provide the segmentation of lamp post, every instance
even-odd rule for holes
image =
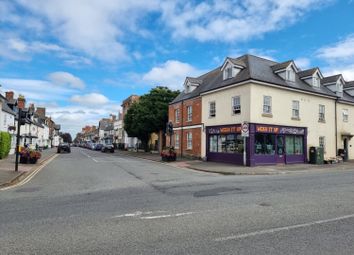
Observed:
[[[16,149],[16,153],[15,168],[16,173],[18,170],[18,164],[19,152],[20,136],[20,131],[22,119],[22,109],[19,109],[18,112],[17,130]]]

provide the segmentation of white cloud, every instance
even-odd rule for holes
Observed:
[[[144,0],[128,1],[105,0],[107,1],[95,0],[88,1],[84,0],[78,0],[74,1],[70,0],[53,1],[41,0],[19,0],[19,3],[25,8],[49,21],[48,27],[56,37],[64,44],[70,47],[84,52],[90,56],[106,61],[119,61],[128,57],[125,47],[121,42],[124,38],[124,32],[127,30],[132,31],[137,30],[136,21],[142,16],[147,13],[158,8],[158,1],[152,0],[147,4]]]
[[[90,94],[78,95],[72,96],[70,100],[71,102],[86,106],[90,106],[95,107],[98,105],[103,105],[109,103],[109,99],[105,96],[101,94],[97,93],[88,93]]]
[[[117,115],[118,111],[122,109],[119,104],[113,103],[108,103],[110,104],[103,105],[93,111],[88,109],[86,106],[77,105],[61,106],[56,106],[44,104],[35,104],[35,105],[47,107],[46,108],[47,115],[52,117],[55,122],[61,125],[61,131],[66,132],[70,132],[74,139],[77,132],[81,131],[81,128],[86,125],[98,125],[98,121],[103,117],[107,117],[111,114]]]
[[[297,67],[303,70],[304,70],[308,69],[311,65],[311,63],[310,59],[302,57],[303,58],[298,58],[294,60],[295,63]]]
[[[64,86],[68,86],[73,88],[84,89],[85,87],[85,83],[79,78],[67,72],[55,72],[50,74],[49,73],[48,77],[50,81],[57,85]]]
[[[354,57],[354,34],[348,36],[343,40],[338,42],[333,45],[324,47],[318,50],[317,55],[320,58],[324,59],[328,61],[335,61],[339,59],[342,60],[353,59]]]
[[[182,86],[186,77],[189,76],[191,77],[200,75],[203,71],[198,69],[187,63],[185,63],[175,60],[169,60],[162,64],[153,68],[147,73],[143,76],[143,80],[148,82],[155,83],[150,85],[154,86],[157,85],[169,87],[173,89],[182,89]]]
[[[344,39],[337,42],[331,45],[320,48],[317,52],[317,57],[325,61],[328,65],[323,68],[323,72],[327,75],[342,74],[345,80],[349,81],[350,80],[354,80],[354,34],[350,34]]]
[[[164,22],[172,29],[174,38],[193,38],[199,41],[222,41],[231,42],[248,40],[255,37],[260,37],[266,33],[279,30],[298,21],[304,14],[329,2],[325,0],[283,0],[233,1],[222,0],[218,1],[195,3],[187,3],[184,1],[169,1],[161,3],[163,16],[162,17]]]
[[[13,90],[17,95],[21,94],[30,100],[41,101],[49,101],[64,100],[70,95],[77,91],[69,88],[57,86],[54,84],[44,80],[15,79],[11,78],[0,78],[0,82],[2,85],[2,91],[8,91]]]

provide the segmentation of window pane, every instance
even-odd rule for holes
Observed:
[[[217,147],[218,135],[213,135],[209,137],[209,151],[212,152],[217,152],[218,147],[217,149]]]
[[[289,155],[293,155],[294,153],[294,136],[286,136],[286,154]]]
[[[294,141],[295,149],[294,154],[298,155],[302,155],[303,153],[303,137],[301,136],[295,136],[294,140],[295,142]]]
[[[266,151],[265,149],[265,154],[272,155],[276,154],[275,153],[275,135],[270,134],[266,134],[265,137],[265,145]]]
[[[263,148],[264,138],[263,134],[256,134],[255,137],[255,154],[264,154],[263,152]]]

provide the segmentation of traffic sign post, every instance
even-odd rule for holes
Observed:
[[[243,143],[244,147],[243,154],[243,165],[246,166],[246,137],[249,137],[249,126],[248,122],[243,122],[241,125],[241,135],[243,138]]]

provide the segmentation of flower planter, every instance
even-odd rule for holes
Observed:
[[[176,155],[172,154],[173,155],[163,155],[162,157],[162,161],[167,162],[176,161]]]
[[[25,164],[29,163],[28,162],[28,157],[22,157],[21,155],[20,159],[20,163]]]
[[[30,164],[36,164],[38,159],[36,158],[30,158],[29,161]]]

